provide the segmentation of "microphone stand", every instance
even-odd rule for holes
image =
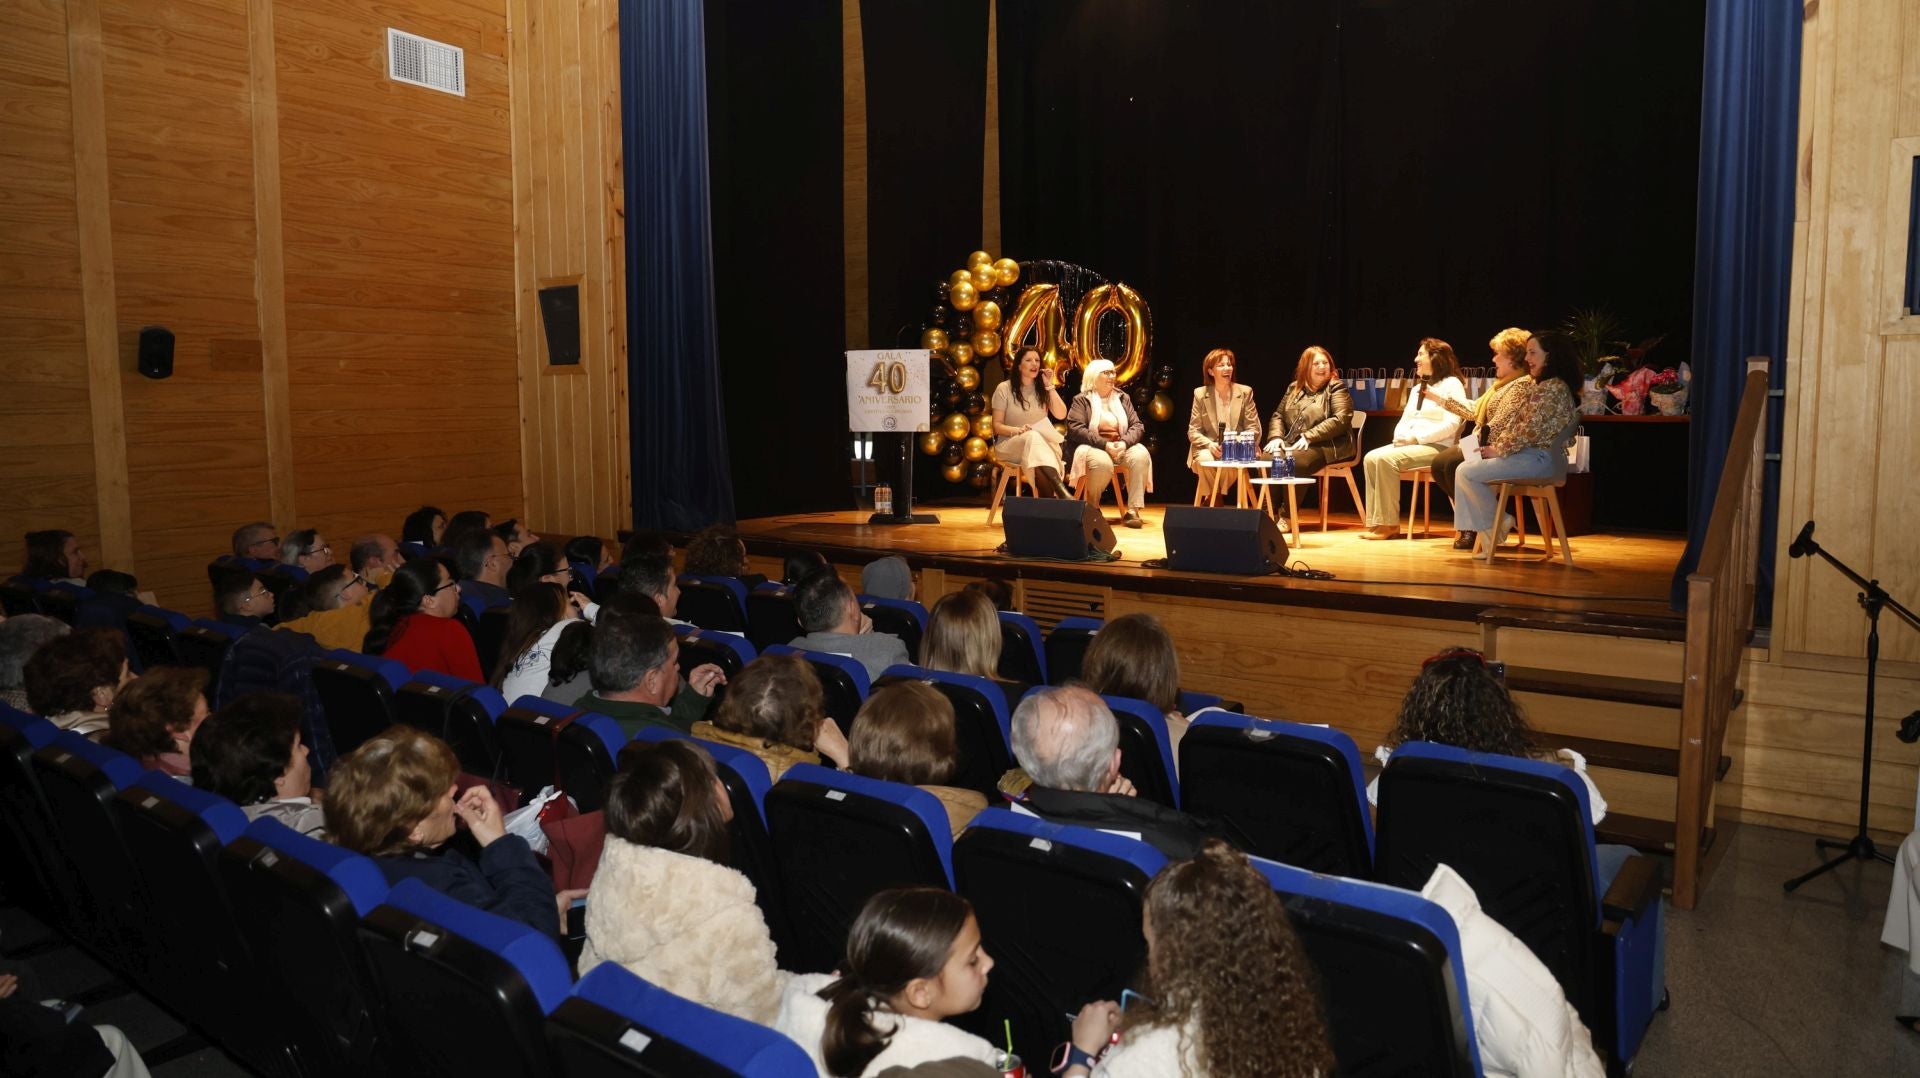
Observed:
[[[1810,521],[1799,534],[1789,551],[1791,558],[1813,554],[1822,558],[1861,589],[1856,599],[1868,616],[1870,625],[1866,647],[1867,670],[1858,827],[1852,839],[1846,843],[1825,839],[1815,839],[1816,851],[1840,850],[1844,851],[1811,870],[1784,883],[1783,889],[1790,893],[1806,882],[1853,860],[1893,863],[1893,854],[1879,849],[1868,834],[1868,817],[1877,661],[1879,646],[1878,621],[1882,609],[1889,608],[1915,628],[1920,628],[1920,621],[1913,612],[1895,600],[1874,580],[1868,580],[1826,551],[1812,537],[1814,524]]]

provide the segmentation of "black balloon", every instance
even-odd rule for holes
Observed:
[[[959,443],[948,443],[942,454],[943,462],[949,465],[957,465],[962,463],[964,459],[964,453],[963,446]]]
[[[954,321],[950,336],[952,340],[970,342],[973,334],[972,320],[970,316],[961,315]]]
[[[988,461],[978,461],[972,463],[968,469],[967,482],[972,489],[984,490],[990,485],[992,474],[992,463]]]
[[[943,282],[937,285],[935,291],[935,301],[936,305],[945,304],[948,299],[949,285]]]
[[[932,308],[930,321],[937,326],[944,326],[949,315],[949,308],[943,304],[937,304]]]
[[[965,395],[956,386],[949,389],[945,394],[945,401],[949,409],[959,408]]]
[[[979,392],[966,395],[964,411],[969,417],[977,417],[985,411],[986,405],[985,399]]]

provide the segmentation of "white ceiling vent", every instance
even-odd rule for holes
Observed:
[[[395,29],[388,28],[389,74],[392,79],[461,96],[465,95],[464,51],[460,48]]]

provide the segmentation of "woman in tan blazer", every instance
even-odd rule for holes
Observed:
[[[1203,462],[1221,459],[1224,432],[1251,432],[1258,438],[1261,425],[1252,387],[1235,382],[1236,358],[1231,350],[1217,347],[1203,358],[1203,384],[1194,391],[1188,431],[1189,447],[1187,466],[1199,476],[1200,490],[1211,490],[1212,478]],[[1221,479],[1220,495],[1224,498],[1242,478],[1241,469],[1225,469]]]

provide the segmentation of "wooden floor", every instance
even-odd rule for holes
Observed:
[[[1520,607],[1680,619],[1667,607],[1671,577],[1685,543],[1681,536],[1588,534],[1573,537],[1574,566],[1545,560],[1538,536],[1530,537],[1528,549],[1514,554],[1511,543],[1491,565],[1450,548],[1455,532],[1436,519],[1431,537],[1374,541],[1360,538],[1361,526],[1353,514],[1334,514],[1328,532],[1319,532],[1314,512],[1299,544],[1289,551],[1289,565],[1333,573],[1332,580],[1185,573],[1144,567],[1141,563],[1166,557],[1162,506],[1148,506],[1142,530],[1115,528],[1122,560],[1111,564],[1058,562],[1007,557],[994,551],[1005,537],[998,522],[988,527],[983,505],[923,506],[940,517],[938,525],[868,526],[866,513],[849,511],[789,515],[740,521],[739,532],[756,554],[777,554],[793,548],[816,548],[842,564],[887,553],[903,554],[918,567],[932,566],[967,575],[1051,579],[1190,595],[1225,594],[1258,602],[1263,589],[1271,602],[1410,612],[1421,604],[1437,604],[1431,616],[1461,616],[1465,608]]]

